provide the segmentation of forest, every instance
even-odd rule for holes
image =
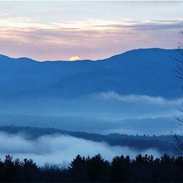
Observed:
[[[160,182],[182,182],[183,178],[183,157],[171,157],[166,154],[159,158],[155,158],[152,156],[147,155],[143,156],[138,154],[135,159],[132,159],[128,156],[124,157],[123,155],[114,157],[111,162],[107,161],[99,154],[92,157],[82,157],[79,155],[74,158],[68,167],[62,167],[55,165],[46,164],[45,166],[41,167],[37,166],[33,160],[29,159],[25,159],[22,161],[18,159],[13,160],[13,158],[9,155],[6,156],[5,159],[0,161],[0,182],[97,182]]]

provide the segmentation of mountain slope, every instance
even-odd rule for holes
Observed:
[[[148,49],[140,49],[131,51],[100,61],[86,61],[64,62],[46,62],[40,63],[27,58],[13,59],[0,55],[0,87],[1,97],[6,98],[19,97],[24,96],[28,97],[33,96],[38,97],[49,96],[66,97],[85,95],[98,92],[115,91],[121,94],[133,94],[157,96],[162,96],[170,98],[176,98],[181,96],[180,81],[175,76],[176,64],[174,59],[177,55],[177,50]]]
[[[26,58],[15,59],[0,55],[0,125],[8,124],[23,125],[28,125],[46,127],[60,127],[67,130],[82,130],[94,132],[108,133],[115,132],[135,134],[138,133],[142,134],[145,133],[166,134],[177,128],[174,117],[181,106],[181,100],[176,100],[182,97],[181,81],[175,77],[176,64],[175,59],[178,54],[176,50],[150,49],[134,50],[117,55],[110,58],[98,61],[84,61],[66,62],[62,61],[50,62],[39,62]]]

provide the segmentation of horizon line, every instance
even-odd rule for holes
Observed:
[[[61,60],[63,59],[57,60],[38,60],[28,57],[24,56],[20,57],[15,57],[9,56],[5,54],[1,54],[0,52],[0,56],[9,57],[7,58],[14,59],[26,59],[36,62],[82,62],[86,61],[85,62],[89,61],[94,62],[100,61],[112,58],[113,57],[118,56],[122,54],[124,54],[128,52],[140,50],[151,50],[155,49],[164,50],[179,50],[179,48],[171,48],[173,49],[167,48],[154,47],[151,47],[147,48],[138,48],[132,49],[116,54],[109,57],[104,58],[95,60],[87,58],[86,59],[70,60]]]

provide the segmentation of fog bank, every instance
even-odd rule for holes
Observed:
[[[46,163],[55,164],[68,164],[74,158],[79,154],[79,155],[87,157],[88,156],[93,156],[100,153],[104,158],[110,161],[114,156],[119,155],[128,155],[133,159],[138,153],[145,154],[151,154],[158,158],[161,155],[157,150],[153,149],[148,149],[142,152],[133,150],[127,147],[111,146],[105,143],[91,141],[73,137],[69,136],[59,135],[58,134],[52,135],[42,136],[35,140],[31,140],[27,138],[22,134],[16,135],[11,135],[0,131],[0,157],[3,161],[5,155],[10,154],[14,158],[25,159],[23,158],[33,159],[37,164],[41,166]]]

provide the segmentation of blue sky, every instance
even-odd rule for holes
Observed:
[[[165,48],[177,48],[180,37],[179,32],[183,25],[183,2],[179,1],[174,2],[156,1],[127,1],[120,1],[116,2],[110,1],[105,2],[103,1],[69,1],[65,2],[61,1],[31,1],[27,2],[1,1],[0,12],[0,53],[13,57],[29,57],[38,60],[64,60],[87,59],[101,59],[133,49],[140,48],[158,47]]]

